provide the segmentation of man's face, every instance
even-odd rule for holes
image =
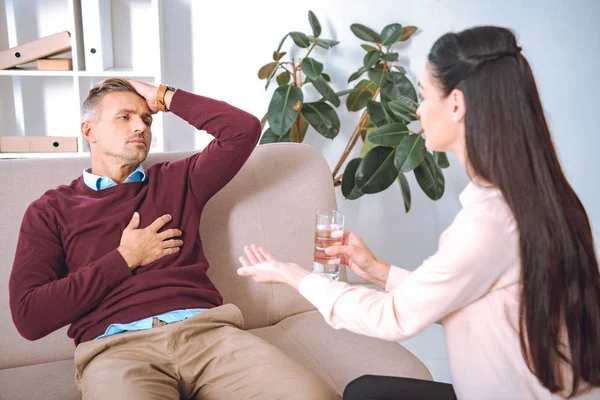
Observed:
[[[103,97],[96,111],[95,119],[89,122],[89,132],[87,136],[92,152],[92,157],[117,159],[128,164],[139,164],[145,160],[150,148],[152,137],[151,129],[152,117],[146,102],[141,96],[130,92],[112,92]]]

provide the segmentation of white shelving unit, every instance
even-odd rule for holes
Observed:
[[[161,16],[162,0],[111,0],[111,8],[114,68],[103,71],[86,71],[84,53],[81,12],[81,2],[86,0],[0,0],[0,50],[4,50],[39,38],[66,30],[71,33],[71,54],[73,65],[73,71],[38,71],[33,64],[0,71],[0,135],[51,136],[75,136],[78,142],[78,153],[0,153],[0,159],[78,156],[87,156],[90,152],[80,132],[80,110],[90,88],[104,79],[111,77],[131,78],[155,85],[162,83],[161,38]],[[151,152],[164,152],[163,123],[162,112],[154,116],[152,128],[153,136]]]

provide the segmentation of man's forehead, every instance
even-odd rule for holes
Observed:
[[[137,112],[141,112],[145,113],[149,112],[148,106],[145,100],[137,94],[129,92],[112,92],[105,95],[102,100],[102,104],[103,108],[112,109],[116,110],[121,109],[133,110]]]

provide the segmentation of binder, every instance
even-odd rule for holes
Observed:
[[[114,66],[113,58],[112,35],[111,8],[111,0],[85,0],[81,2],[82,24],[86,71],[103,71]]]
[[[67,71],[72,70],[72,58],[46,58],[42,59],[37,59],[37,70],[60,71]]]
[[[41,58],[45,58],[71,50],[70,32],[64,31],[59,33],[41,38],[6,50],[0,51],[0,69],[6,69],[11,68],[34,61]]]
[[[77,137],[63,137],[41,136],[34,137],[20,136],[0,136],[0,153],[23,153],[46,152],[77,152]]]

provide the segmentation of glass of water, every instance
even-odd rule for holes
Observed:
[[[333,256],[327,255],[325,251],[327,247],[339,245],[343,245],[344,223],[344,215],[336,210],[324,213],[318,211],[316,216],[313,272],[338,281],[339,276],[341,260],[340,256]]]

